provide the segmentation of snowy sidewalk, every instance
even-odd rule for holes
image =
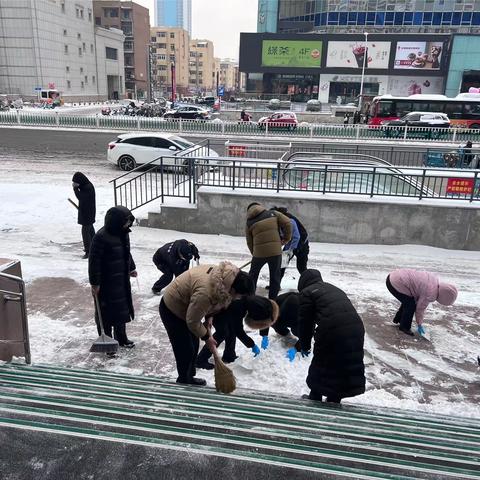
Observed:
[[[309,266],[320,270],[325,280],[345,289],[362,317],[367,331],[365,356],[368,392],[362,396],[347,400],[348,403],[415,409],[440,413],[480,417],[478,401],[480,390],[479,372],[474,359],[480,353],[479,336],[480,301],[478,295],[480,260],[478,252],[452,251],[416,246],[339,245],[315,243],[311,245]],[[92,314],[93,307],[88,285],[87,262],[81,259],[80,227],[76,223],[76,214],[65,198],[72,195],[70,184],[73,171],[52,171],[52,175],[20,168],[7,171],[0,168],[0,257],[20,258],[27,283],[29,316],[33,362],[92,368],[103,368],[119,372],[176,377],[173,355],[158,314],[159,298],[149,292],[158,275],[151,258],[156,249],[166,242],[186,237],[198,246],[202,263],[216,263],[226,258],[239,265],[250,259],[244,238],[215,235],[199,235],[135,227],[131,235],[132,253],[138,266],[139,280],[132,282],[137,319],[126,327],[138,346],[130,351],[121,351],[117,359],[107,359],[87,352],[96,335]],[[450,308],[432,304],[427,311],[424,323],[432,336],[432,343],[400,334],[390,322],[398,306],[385,287],[385,276],[396,267],[421,268],[438,273],[442,279],[456,284],[460,292],[456,305]],[[240,387],[249,388],[297,396],[308,391],[305,381],[310,359],[298,359],[292,364],[284,357],[288,346],[273,333],[270,348],[255,359],[241,344],[237,346],[238,359],[233,366]],[[106,210],[112,205],[112,190],[105,180],[112,177],[112,170],[102,165],[85,171],[97,188],[97,229],[101,227]],[[298,279],[297,271],[290,269],[285,276],[283,288],[294,288]],[[267,283],[266,269],[258,280],[260,288]],[[212,372],[201,372],[211,386],[213,377]],[[261,343],[256,332],[253,338]]]

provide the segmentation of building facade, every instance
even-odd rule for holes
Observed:
[[[164,26],[177,28],[181,28],[187,31],[190,36],[192,35],[192,0],[155,0],[154,5],[155,27]]]
[[[239,91],[240,87],[240,84],[238,76],[238,64],[235,60],[227,59],[222,59],[219,63],[219,85],[223,87],[226,93],[233,93]]]
[[[187,95],[189,86],[189,56],[190,40],[188,32],[182,28],[154,27],[150,31],[151,37],[152,55],[151,78],[154,97],[170,97],[172,90],[172,65],[175,65],[175,78],[176,90],[178,95]]]
[[[107,0],[94,0],[93,5],[96,25],[106,28],[113,28],[122,30],[125,36],[124,47],[125,81],[126,97],[131,98],[147,98],[149,90],[149,55],[150,29],[149,10],[131,1]]]
[[[320,31],[332,33],[360,32],[367,28],[369,32],[388,33],[478,33],[480,29],[480,1],[476,0],[276,0],[276,12],[271,0],[258,0],[265,5],[262,11],[259,7],[258,32],[272,32],[276,24],[276,33],[287,33]],[[263,25],[271,27],[263,29]]]
[[[116,76],[116,80],[110,80],[112,87],[111,92],[121,92],[123,88],[123,74],[118,76],[118,62],[96,63],[103,51],[98,50],[104,47],[116,48],[123,57],[123,33],[116,31],[104,39],[105,33],[98,31],[99,38],[97,40],[93,14],[92,0],[79,0],[74,3],[64,0],[53,1],[47,0],[2,0],[0,4],[0,36],[2,43],[0,47],[0,93],[15,94],[21,95],[25,100],[35,100],[41,91],[56,91],[66,101],[81,101],[104,100],[109,96],[107,75],[111,77]]]
[[[209,40],[202,40],[194,39],[190,41],[189,82],[191,91],[197,94],[215,94],[216,86],[216,73],[219,72],[219,61],[215,59],[213,42]]]

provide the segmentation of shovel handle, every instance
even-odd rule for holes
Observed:
[[[97,314],[98,316],[101,333],[102,336],[105,335],[103,324],[102,316],[99,301],[98,296],[95,292],[94,294],[94,297]]]
[[[68,202],[72,205],[73,205],[78,211],[79,207],[72,199],[68,198]]]
[[[246,267],[250,265],[252,262],[251,260],[249,261],[243,265],[238,268],[241,270],[242,270]]]

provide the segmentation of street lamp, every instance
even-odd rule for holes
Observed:
[[[365,74],[366,63],[368,60],[368,32],[364,32],[365,38],[364,53],[362,70],[361,83],[360,89],[359,104],[359,111],[361,112],[362,109],[363,97],[364,80]]]

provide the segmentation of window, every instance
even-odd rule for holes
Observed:
[[[86,52],[86,44],[84,41],[82,45],[83,52]]]
[[[122,9],[122,18],[125,19],[131,19],[131,9]]]
[[[170,61],[173,62],[175,61],[175,56],[176,55],[172,54],[169,56]]]
[[[67,31],[65,28],[63,31],[63,35],[66,36],[67,36]]]
[[[82,80],[81,84],[81,88],[84,89],[84,83]]]
[[[80,67],[80,74],[83,74],[84,71],[83,67]]]
[[[95,84],[96,82],[96,77],[94,76],[92,76],[92,83]]]
[[[109,18],[107,17],[114,18],[118,18],[119,16],[119,12],[118,8],[103,8],[103,16]]]
[[[82,56],[82,49],[80,46],[78,49],[79,56]]]
[[[88,13],[88,21],[91,22],[92,22],[92,12],[89,8]]]
[[[166,49],[167,47],[166,43],[158,43],[157,45],[157,49]]]
[[[109,59],[114,60],[118,60],[118,50],[114,48],[108,47],[106,47],[106,58]]]
[[[120,143],[124,143],[141,146],[147,147],[151,147],[152,146],[151,137],[137,137],[135,138],[126,139]]]
[[[164,54],[157,54],[157,59],[160,60],[166,60],[166,55]]]
[[[66,66],[66,73],[69,73],[70,71],[70,67],[68,66]]]
[[[61,0],[60,7],[61,5],[61,12],[64,13],[65,13],[65,1],[63,0]]]
[[[80,40],[81,38],[81,34],[79,33],[77,33],[77,39]]]
[[[88,77],[86,74],[84,78],[85,84],[88,84]]]
[[[90,46],[90,50],[93,55],[94,52],[94,46],[92,43]]]
[[[64,45],[64,53],[67,54],[68,54],[68,45]]]
[[[69,80],[67,80],[67,89],[71,89],[71,81]]]
[[[158,31],[157,32],[156,36],[158,37],[165,38],[166,36],[166,32],[162,32]]]
[[[152,137],[151,140],[152,142],[152,146],[155,148],[169,149],[169,147],[174,146],[171,142],[165,139],[161,138]]]
[[[167,66],[165,65],[158,65],[158,67],[157,67],[159,71],[165,71],[167,70]]]
[[[175,33],[174,32],[170,32],[170,38],[173,39],[175,38]]]
[[[173,44],[170,45],[170,50],[173,51],[175,51],[175,45]]]
[[[95,17],[95,23],[97,26],[101,26],[101,17]]]

